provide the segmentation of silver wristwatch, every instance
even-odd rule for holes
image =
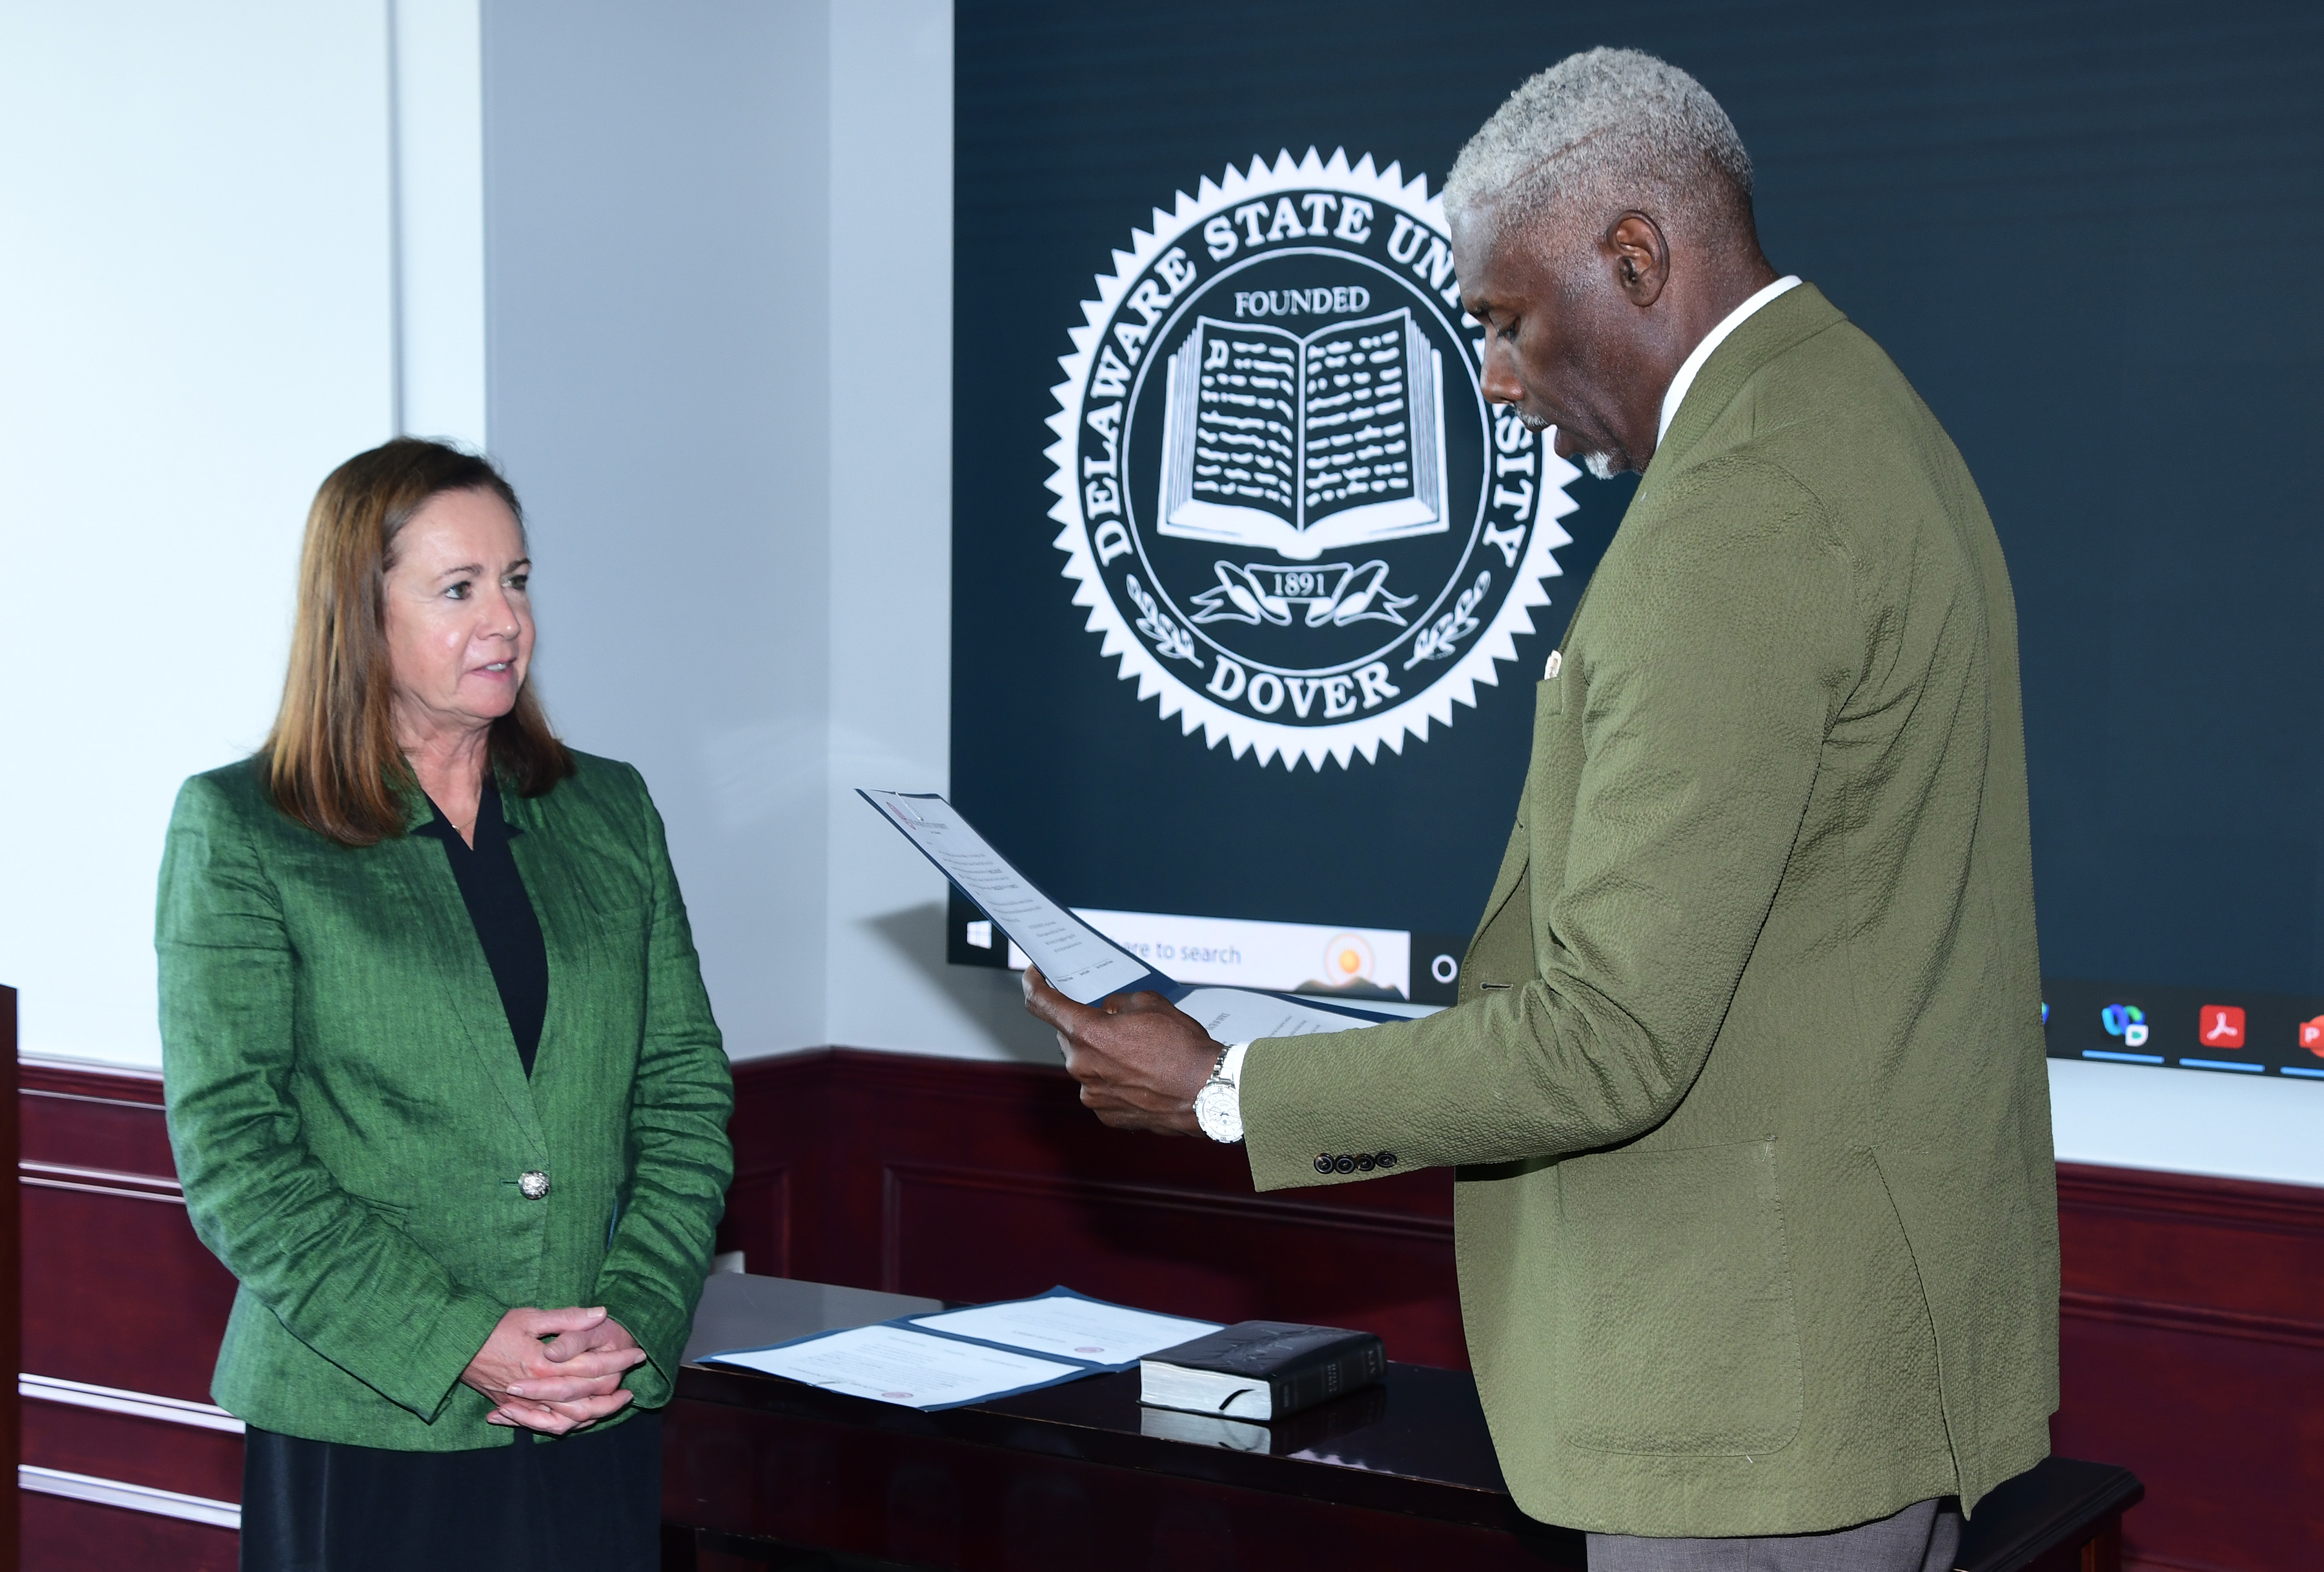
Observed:
[[[1222,1047],[1209,1078],[1195,1095],[1193,1106],[1201,1131],[1212,1140],[1223,1143],[1240,1143],[1244,1136],[1237,1083],[1225,1077],[1224,1066],[1233,1048]]]

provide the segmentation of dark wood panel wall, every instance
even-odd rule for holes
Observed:
[[[0,1351],[21,1361],[20,1319],[23,1299],[20,1280],[20,1216],[11,1214],[0,1219]],[[0,1105],[0,1155],[12,1169],[18,1161],[19,1119],[14,1081],[18,1053],[18,994],[13,987],[0,985],[0,1055],[12,1080]],[[20,1404],[13,1383],[0,1393],[0,1445],[11,1473],[17,1468],[21,1452]],[[17,1543],[20,1530],[18,1493],[3,1493],[7,1498],[0,1503],[0,1548]]]
[[[1253,1197],[1240,1155],[1201,1142],[1115,1136],[1082,1110],[1063,1071],[843,1051],[742,1066],[735,1124],[738,1168],[723,1247],[743,1249],[752,1270],[964,1299],[1035,1293],[1058,1281],[1100,1296],[1213,1319],[1260,1315],[1352,1325],[1381,1332],[1396,1359],[1464,1367],[1452,1250],[1451,1175],[1436,1170],[1355,1187]],[[2059,1451],[2131,1466],[2147,1483],[2147,1500],[2126,1522],[2133,1566],[2235,1572],[2324,1567],[2324,1190],[2066,1164],[2059,1170],[2064,1272]]]
[[[231,1528],[174,1512],[208,1512],[239,1502],[241,1437],[207,1405],[209,1374],[235,1284],[193,1234],[174,1172],[157,1077],[26,1061],[18,1067],[21,1147],[17,1163],[23,1250],[23,1462],[49,1484],[19,1490],[24,1572],[88,1572],[130,1566],[177,1572],[232,1572],[237,1540]],[[90,1481],[125,1488],[89,1500]]]
[[[2052,1427],[2056,1448],[2070,1456],[2099,1456],[2132,1468],[2148,1485],[2147,1503],[2126,1520],[2126,1548],[2151,1566],[2229,1569],[2324,1568],[2324,1190],[2067,1164],[2059,1167],[2062,1255],[2061,1408]]]
[[[1400,1360],[1465,1365],[1452,1275],[1450,1176],[1426,1171],[1358,1187],[1254,1197],[1239,1155],[1200,1142],[1117,1137],[1088,1118],[1059,1070],[835,1050],[738,1066],[737,1173],[720,1248],[744,1251],[748,1270],[967,1300],[1036,1292],[1056,1284],[1163,1309],[1225,1319],[1263,1314],[1376,1328]],[[2053,1428],[2060,1450],[2133,1466],[2150,1493],[2126,1526],[2134,1566],[2243,1572],[2324,1565],[2324,1190],[2062,1166],[2064,1406]],[[45,1398],[58,1382],[199,1405],[233,1284],[192,1234],[175,1185],[155,1079],[27,1063],[21,1089],[26,1464],[211,1502],[236,1499],[240,1438],[196,1410],[194,1422]],[[26,1492],[23,1543],[27,1568],[231,1567],[231,1530],[117,1505]]]
[[[1382,1332],[1392,1357],[1425,1364],[1465,1365],[1452,1273],[1450,1174],[1424,1171],[1357,1187],[1254,1197],[1240,1154],[1200,1140],[1130,1139],[1107,1131],[1079,1108],[1061,1070],[843,1050],[742,1066],[734,1124],[738,1170],[721,1247],[743,1249],[750,1270],[963,1300],[1040,1292],[1062,1281],[1085,1292],[1208,1318],[1337,1318]]]

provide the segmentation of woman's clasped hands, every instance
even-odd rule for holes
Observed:
[[[495,1402],[489,1422],[561,1435],[601,1420],[630,1401],[632,1394],[620,1385],[622,1374],[647,1358],[632,1336],[601,1307],[548,1309],[520,1308],[508,1309],[460,1379]]]

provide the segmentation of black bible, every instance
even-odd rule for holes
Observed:
[[[1382,1340],[1375,1334],[1322,1327],[1256,1320],[1242,1322],[1141,1359],[1141,1402],[1151,1406],[1264,1421],[1296,1413],[1383,1379],[1386,1362]]]

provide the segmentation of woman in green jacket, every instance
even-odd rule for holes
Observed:
[[[195,1229],[241,1282],[216,1371],[215,1398],[247,1423],[242,1563],[245,1568],[650,1568],[657,1565],[660,1406],[669,1396],[731,1172],[729,1075],[657,814],[634,769],[566,749],[525,684],[534,637],[522,519],[513,491],[487,461],[440,444],[401,439],[347,461],[322,485],[308,521],[289,675],[274,731],[255,758],[190,779],[179,795],[161,873],[157,931],[166,1090],[175,1156]]]

